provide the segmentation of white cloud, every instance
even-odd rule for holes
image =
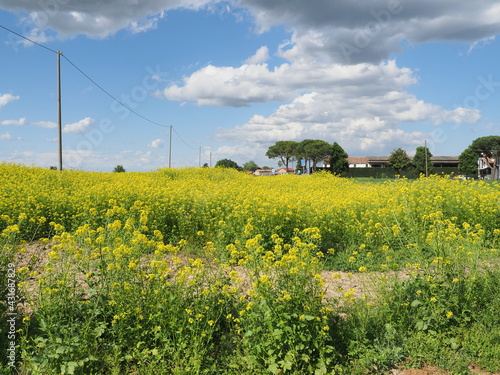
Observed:
[[[21,118],[17,120],[4,120],[0,121],[0,126],[20,126],[26,124],[26,118]]]
[[[39,126],[40,127],[50,129],[55,128],[59,125],[57,123],[48,121],[39,121],[35,122],[30,122],[31,125]]]
[[[30,122],[24,117],[23,117],[16,120],[1,120],[0,122],[0,126],[15,126],[32,125],[48,129],[56,128],[57,127],[57,123],[48,121],[40,121]]]
[[[86,132],[95,122],[95,120],[91,118],[87,117],[75,123],[65,125],[62,131],[66,133],[77,134],[81,134]]]
[[[224,106],[242,107],[254,102],[263,102],[276,100],[281,101],[292,98],[291,93],[274,84],[274,82],[268,82],[269,75],[279,75],[279,72],[270,72],[265,64],[259,65],[254,64],[250,65],[245,64],[238,68],[228,67],[217,67],[209,65],[194,73],[190,76],[184,79],[184,86],[173,85],[166,88],[163,93],[166,98],[170,100],[194,100],[199,105]]]
[[[270,52],[266,45],[260,48],[239,67],[208,65],[163,90],[163,95],[167,100],[191,101],[199,105],[242,107],[272,101],[280,103],[270,116],[255,115],[243,125],[217,134],[218,139],[234,142],[235,147],[216,150],[223,155],[236,155],[243,150],[254,153],[279,139],[321,138],[338,141],[352,152],[376,151],[396,145],[416,145],[431,134],[420,131],[404,131],[403,123],[461,124],[477,122],[481,116],[480,111],[463,108],[448,109],[421,100],[408,92],[409,87],[418,81],[413,72],[387,59],[406,45],[438,41],[450,41],[470,44],[472,50],[491,41],[500,31],[500,3],[496,0],[485,0],[480,2],[375,0],[369,1],[335,0],[317,0],[312,7],[310,0],[238,0],[231,3],[214,0],[133,0],[66,0],[41,3],[52,5],[44,8],[38,0],[0,0],[0,8],[17,12],[24,9],[35,28],[30,35],[40,41],[49,36],[44,30],[53,29],[62,37],[84,34],[93,37],[106,37],[121,29],[127,29],[133,33],[144,32],[156,27],[166,11],[178,8],[198,10],[203,8],[225,14],[238,11],[227,4],[236,4],[250,13],[260,33],[276,25],[283,25],[290,33],[290,39],[273,52],[288,62],[276,67],[267,66]],[[65,126],[65,132],[83,132],[91,126],[89,119]],[[0,94],[0,108],[19,97],[8,97]],[[144,153],[132,160],[151,161],[152,156]],[[51,128],[58,126],[50,121],[31,124]],[[149,146],[155,148],[156,139]]]
[[[0,140],[8,140],[12,139],[12,137],[10,133],[8,132],[4,132],[6,133],[0,133]]]
[[[10,103],[20,99],[20,97],[18,96],[14,96],[11,94],[0,94],[0,108],[1,108]]]
[[[255,54],[246,60],[245,61],[246,64],[258,64],[263,63],[269,59],[269,50],[267,46],[262,46],[257,50]]]
[[[4,132],[6,133],[0,133],[0,141],[5,140],[12,140],[16,141],[21,140],[23,139],[19,137],[14,137],[8,132]]]
[[[432,41],[447,41],[471,43],[491,37],[500,32],[500,4],[495,0],[487,0],[479,2],[462,2],[422,0],[417,2],[377,0],[362,2],[355,2],[351,0],[318,0],[313,7],[308,0],[290,2],[285,0],[270,1],[266,0],[241,0],[240,4],[252,13],[260,30],[265,30],[276,25],[286,25],[293,30],[291,45],[285,55],[290,59],[307,57],[345,63],[378,62],[399,51],[403,42],[414,43],[422,43]]]
[[[466,2],[425,0],[417,1],[385,0],[358,1],[346,0],[317,0],[312,7],[309,0],[288,1],[284,0],[242,0],[230,2],[219,0],[118,0],[71,0],[42,2],[35,0],[0,0],[0,7],[15,12],[23,11],[27,14],[25,23],[36,26],[30,37],[45,41],[49,38],[43,30],[50,29],[57,31],[59,35],[69,37],[79,34],[102,38],[109,36],[121,29],[127,29],[134,33],[143,32],[154,28],[167,11],[175,9],[207,10],[220,15],[230,14],[240,16],[242,10],[250,13],[255,21],[257,30],[263,32],[273,26],[283,25],[292,31],[291,47],[286,54],[287,58],[293,59],[306,57],[344,63],[378,62],[399,51],[403,42],[418,43],[433,41],[449,41],[471,43],[487,39],[500,32],[500,4],[495,0],[485,0],[478,2]]]
[[[467,52],[467,54],[471,54],[474,49],[483,47],[491,43],[495,40],[495,36],[493,36],[477,41],[473,42],[470,46]]]
[[[134,21],[130,23],[130,30],[135,34],[146,32],[152,29],[156,29],[157,27],[158,22],[164,16],[163,13],[158,17],[150,17],[142,21]]]
[[[104,38],[121,29],[128,29],[134,33],[143,32],[156,27],[157,22],[162,18],[165,11],[178,8],[183,8],[195,10],[214,2],[210,0],[109,0],[104,2],[100,0],[71,0],[42,2],[35,0],[20,1],[16,0],[0,0],[0,8],[15,11],[24,10],[27,14],[25,23],[36,26],[33,33],[38,34],[40,30],[49,29],[56,30],[61,36],[72,36],[78,34],[83,34],[93,37]]]
[[[88,170],[110,172],[118,165],[123,165],[126,171],[148,171],[166,167],[167,165],[167,156],[148,151],[125,150],[117,153],[109,152],[101,152],[93,150],[82,150],[64,149],[63,154],[63,169],[83,169]],[[23,151],[15,151],[8,154],[4,154],[3,158],[7,162],[45,167],[57,165],[58,156],[57,151],[49,152]],[[175,168],[186,167],[190,163],[185,163],[175,159],[171,165]]]
[[[159,148],[163,147],[163,146],[165,142],[163,139],[155,139],[147,146],[150,148]]]
[[[306,138],[316,138],[340,142],[353,152],[365,153],[370,150],[386,150],[397,144],[401,147],[421,144],[426,139],[432,138],[432,134],[417,131],[407,132],[401,129],[402,123],[431,123],[437,125],[449,123],[475,123],[481,118],[479,110],[460,107],[450,110],[418,99],[415,95],[408,93],[409,87],[419,81],[410,69],[398,67],[394,60],[378,64],[362,63],[351,65],[324,63],[304,59],[280,65],[271,70],[264,64],[245,64],[238,68],[207,66],[185,78],[182,85],[173,85],[163,90],[166,98],[172,100],[194,100],[198,105],[243,106],[256,102],[281,101],[287,103],[278,106],[274,113],[267,117],[256,114],[246,124],[230,129],[220,130],[217,135],[218,140],[235,144],[234,156],[240,155],[240,151],[250,144],[254,152],[261,145],[269,145],[279,140],[300,140]],[[258,151],[265,153],[265,147]]]
[[[292,140],[299,141],[306,138],[323,139],[329,142],[337,141],[351,153],[364,155],[369,151],[373,153],[393,148],[393,145],[412,147],[423,143],[425,139],[432,139],[432,132],[406,131],[401,128],[401,123],[412,123],[430,122],[438,124],[443,123],[470,123],[479,120],[479,113],[475,110],[460,108],[450,111],[446,110],[439,106],[430,104],[417,99],[414,95],[404,92],[388,91],[376,95],[360,97],[339,92],[323,93],[314,92],[301,95],[288,104],[281,105],[274,113],[267,117],[255,115],[245,124],[231,129],[220,130],[217,135],[218,140],[240,145],[236,149],[245,144],[266,147],[279,140]]]
[[[417,82],[410,69],[397,67],[396,62],[392,61],[376,65],[372,64],[342,65],[303,61],[283,64],[270,70],[266,64],[245,64],[238,68],[207,66],[189,76],[184,78],[184,85],[172,85],[166,88],[163,93],[168,100],[194,100],[199,105],[228,106],[238,107],[257,102],[278,101],[284,101],[291,100],[302,92],[306,91],[329,92],[336,91],[363,96],[391,88],[399,90]]]

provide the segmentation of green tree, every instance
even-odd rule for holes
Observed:
[[[239,170],[241,170],[237,163],[232,160],[228,159],[223,159],[216,162],[215,167],[226,168],[233,168]]]
[[[269,147],[266,153],[266,156],[271,159],[275,159],[279,158],[285,167],[288,168],[289,162],[293,160],[296,154],[297,142],[291,141],[279,141],[274,145]]]
[[[415,155],[412,161],[412,167],[414,172],[418,175],[423,174],[427,176],[430,174],[432,174],[434,166],[430,159],[432,155],[428,148],[424,146],[419,146],[421,147],[417,147]]]
[[[462,152],[459,156],[459,163],[458,167],[461,173],[470,176],[477,176],[478,172],[478,153],[474,152],[470,146]]]
[[[126,171],[123,166],[124,165],[118,165],[114,168],[113,172],[118,173],[126,172]]]
[[[493,157],[497,154],[500,149],[500,136],[488,136],[484,137],[481,137],[474,140],[469,147],[475,152],[479,155],[483,154],[487,157]]]
[[[331,148],[331,152],[329,160],[330,165],[329,169],[332,173],[340,175],[348,171],[349,170],[348,155],[338,143],[334,142],[333,146]]]
[[[388,161],[388,166],[394,170],[399,174],[404,170],[408,168],[411,164],[411,160],[404,149],[400,148],[396,149],[394,149],[391,154]]]
[[[308,169],[312,169],[312,173],[316,172],[316,167],[317,163],[321,161],[326,157],[330,155],[331,149],[331,145],[325,141],[321,140],[305,139],[299,143],[296,151],[297,157],[301,159],[305,159],[305,166],[309,165]]]
[[[469,147],[479,156],[485,157],[492,171],[492,179],[498,179],[498,168],[500,164],[499,160],[500,156],[500,136],[487,136],[475,139]]]
[[[492,172],[492,179],[498,179],[498,170],[500,163],[500,136],[486,136],[475,139],[459,157],[459,167],[460,171],[466,174],[477,174],[477,162],[479,157],[483,157],[487,160]]]
[[[300,157],[297,157],[297,163],[295,168],[295,172],[298,174],[303,173],[303,168],[302,161]]]
[[[259,166],[253,161],[249,161],[243,164],[243,171],[249,171],[253,172],[258,169],[259,169]]]

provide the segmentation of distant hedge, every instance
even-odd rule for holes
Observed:
[[[343,176],[348,177],[362,177],[385,178],[394,178],[398,174],[390,168],[350,168],[348,172]],[[457,167],[434,167],[433,174],[458,175],[462,174]],[[418,177],[410,169],[399,174],[400,176],[404,176],[409,178],[413,178]]]

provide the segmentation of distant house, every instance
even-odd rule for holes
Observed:
[[[365,157],[349,157],[347,158],[350,168],[387,168],[389,161],[389,156],[367,156]],[[433,156],[429,158],[435,167],[458,167],[459,161],[457,156]],[[329,159],[328,157],[323,160],[323,167],[328,169],[329,165]]]
[[[458,168],[459,163],[459,159],[458,156],[431,156],[430,159],[434,166],[435,167],[451,167]]]
[[[256,176],[273,176],[274,174],[273,170],[263,169],[257,169],[253,174]]]
[[[369,156],[367,157],[369,166],[373,168],[384,168],[388,167],[389,160],[389,156]]]
[[[387,167],[389,157],[385,156],[367,156],[365,157],[348,157],[347,160],[349,164],[349,168],[382,168]],[[329,161],[330,163],[329,157],[325,157],[323,161],[323,168],[329,168],[330,166]]]
[[[497,164],[495,158],[490,158],[483,156],[478,158],[478,178],[483,179],[500,179],[500,165]]]
[[[369,161],[368,157],[348,157],[347,159],[349,164],[349,168],[365,168],[370,167]]]
[[[278,175],[288,174],[292,174],[294,173],[294,169],[292,168],[281,168],[275,172],[277,176]]]

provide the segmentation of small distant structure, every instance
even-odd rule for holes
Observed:
[[[285,167],[278,169],[275,173],[276,175],[293,174],[294,174],[294,169],[292,168],[283,168]]]
[[[256,176],[272,176],[274,175],[274,171],[270,169],[257,169],[253,174]]]
[[[365,156],[361,157],[357,156],[355,157],[348,157],[347,160],[349,164],[349,168],[388,168],[390,156]],[[452,167],[457,168],[459,164],[458,156],[431,156],[429,160],[433,163],[434,167]],[[329,168],[329,156],[323,160],[323,168]]]
[[[478,179],[490,180],[495,179],[500,179],[500,165],[497,163],[495,158],[491,158],[483,155],[478,158]]]
[[[348,157],[347,159],[349,164],[349,168],[364,168],[371,167],[371,165],[369,163],[369,158],[367,157]],[[329,163],[328,166],[329,168]]]

